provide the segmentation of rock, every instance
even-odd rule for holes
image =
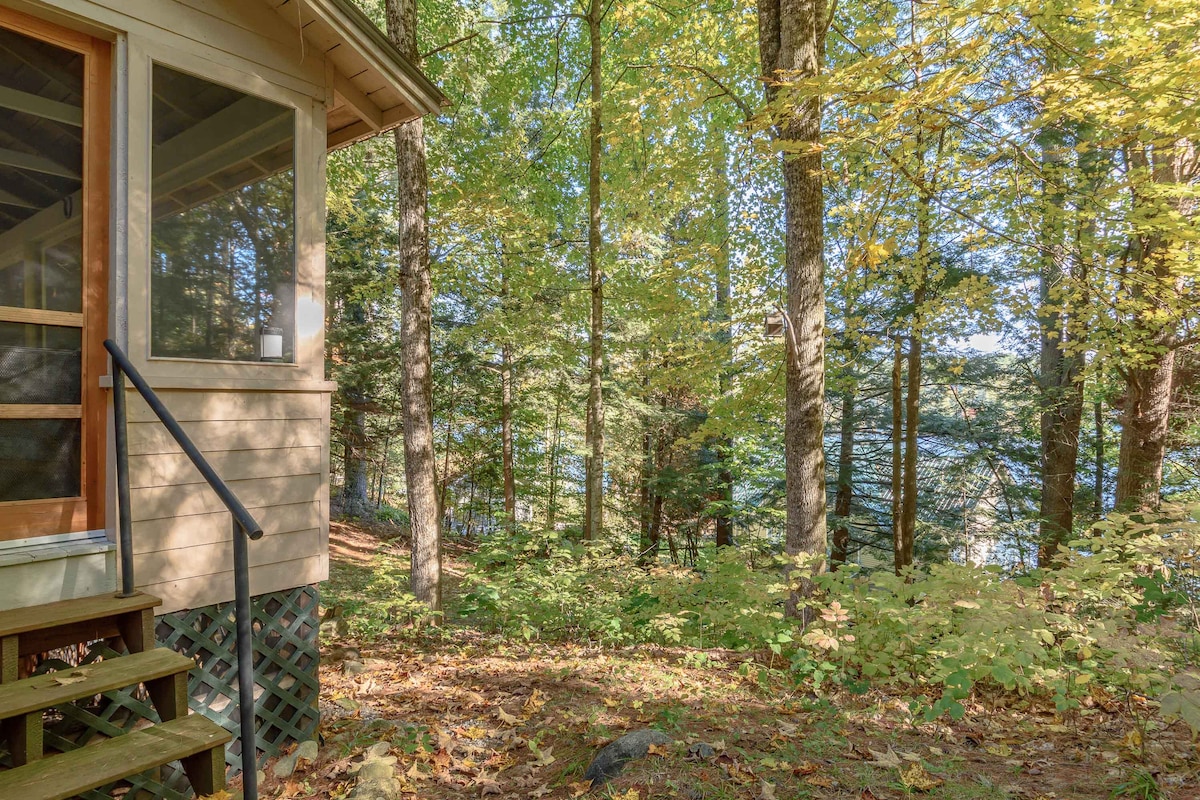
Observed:
[[[585,773],[584,780],[591,781],[593,787],[598,787],[619,774],[630,760],[645,758],[651,745],[668,745],[673,743],[672,739],[660,731],[651,729],[644,729],[629,733],[606,746],[599,752]]]
[[[365,752],[363,761],[356,770],[358,781],[352,792],[348,795],[347,800],[399,800],[403,793],[403,785],[395,776],[397,757],[387,755],[391,746],[389,742],[379,742]]]
[[[693,760],[706,760],[714,758],[716,753],[713,747],[709,744],[702,742],[697,742],[690,746],[688,752],[688,757]]]
[[[272,772],[279,778],[286,778],[292,775],[300,760],[312,761],[316,760],[318,753],[317,741],[310,740],[301,743],[292,753],[277,760],[272,768]]]
[[[322,662],[326,664],[349,660],[361,660],[361,655],[359,649],[352,646],[346,646],[338,645],[330,648],[322,658]]]

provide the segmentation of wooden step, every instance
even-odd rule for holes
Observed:
[[[0,772],[0,797],[24,800],[65,800],[81,793],[180,759],[195,791],[200,795],[214,794],[224,787],[224,763],[223,746],[233,738],[229,732],[201,715],[193,714],[65,753],[34,761],[24,766]]]
[[[186,672],[197,665],[192,659],[167,648],[157,648],[152,650],[109,659],[74,669],[60,671],[0,685],[0,721],[114,690],[129,687]]]
[[[0,685],[0,739],[6,742],[13,765],[20,768],[43,757],[43,711],[51,707],[111,691],[144,683],[160,718],[166,722],[188,714],[187,673],[195,665],[192,660],[169,649],[161,648],[105,660],[74,669],[60,671]]]
[[[129,598],[107,595],[62,601],[33,607],[0,611],[0,683],[7,683],[17,679],[18,659],[22,656],[38,654],[64,646],[120,636],[132,653],[153,649],[153,609],[162,603],[160,599],[149,594],[137,593]]]

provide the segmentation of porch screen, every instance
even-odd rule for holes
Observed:
[[[152,153],[151,356],[236,361],[294,361],[295,278],[294,151],[294,110],[158,64],[153,67]]]

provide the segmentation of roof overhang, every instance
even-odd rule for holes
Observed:
[[[293,28],[298,26],[306,42],[324,54],[332,97],[327,119],[327,148],[333,150],[389,130],[418,117],[437,112],[450,103],[436,86],[415,66],[405,59],[371,20],[350,0],[264,0]]]

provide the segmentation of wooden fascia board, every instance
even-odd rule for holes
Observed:
[[[450,102],[422,72],[403,57],[369,18],[349,0],[307,0],[306,9],[332,29],[336,35],[363,56],[380,74],[409,100],[420,115],[436,113]]]

